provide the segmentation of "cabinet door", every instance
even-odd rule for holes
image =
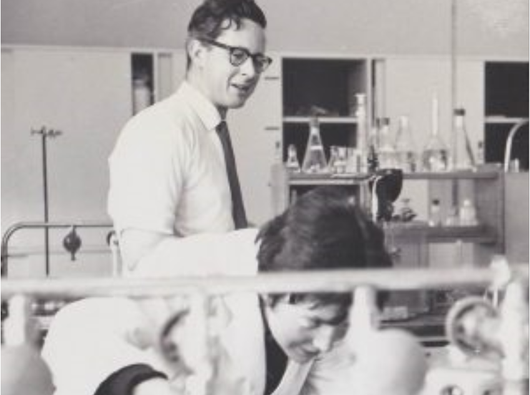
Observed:
[[[131,90],[130,55],[124,52],[41,49],[16,49],[10,51],[8,65],[1,71],[9,71],[4,77],[9,82],[6,87],[2,86],[2,106],[7,105],[10,110],[8,120],[2,122],[2,204],[3,208],[2,229],[17,221],[43,221],[43,165],[40,136],[31,134],[31,130],[45,127],[62,131],[62,136],[47,139],[47,160],[50,221],[94,221],[111,222],[106,213],[106,205],[108,186],[108,171],[107,160],[120,130],[131,115]],[[27,248],[42,246],[42,232],[20,232],[21,237],[14,238],[13,243]],[[83,237],[83,248],[93,243],[105,246],[105,240],[92,241]],[[50,238],[50,245],[62,251],[61,239]]]
[[[251,222],[258,225],[263,223],[272,217],[272,195],[270,185],[270,171],[275,155],[275,142],[281,140],[282,130],[282,111],[281,60],[280,56],[274,56],[272,64],[263,75],[253,95],[247,102],[243,108],[230,111],[228,117],[242,190],[248,217]]]

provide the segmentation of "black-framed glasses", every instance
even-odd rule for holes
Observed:
[[[199,40],[208,44],[227,50],[229,53],[229,60],[232,65],[237,67],[241,65],[250,57],[257,72],[261,73],[267,69],[272,62],[271,58],[261,53],[253,54],[247,49],[242,47],[236,47],[227,45],[211,39],[205,38],[200,38]]]

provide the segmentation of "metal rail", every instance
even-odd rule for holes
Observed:
[[[43,229],[47,230],[53,228],[112,228],[112,223],[95,222],[85,221],[74,221],[66,222],[19,222],[12,225],[7,229],[2,238],[1,249],[1,276],[5,278],[8,274],[8,260],[9,256],[8,247],[9,240],[14,233],[22,229]]]
[[[76,298],[90,296],[124,296],[136,298],[149,297],[162,297],[193,292],[200,292],[206,294],[221,294],[243,292],[270,293],[293,292],[349,292],[357,287],[369,285],[378,289],[397,290],[462,288],[472,286],[488,286],[499,281],[499,273],[489,268],[456,269],[413,269],[343,270],[288,273],[261,273],[255,276],[229,277],[225,276],[215,277],[197,277],[162,279],[136,279],[132,278],[108,279],[48,279],[2,280],[1,299],[7,299],[18,294],[24,294],[49,298]],[[528,263],[512,266],[512,277],[528,281]]]

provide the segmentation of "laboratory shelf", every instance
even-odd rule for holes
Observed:
[[[385,231],[392,235],[394,238],[404,240],[402,241],[422,239],[430,243],[452,243],[458,240],[468,243],[495,243],[497,240],[497,235],[494,229],[486,225],[468,226],[430,226],[423,222],[412,222],[410,223],[391,223],[385,225]]]
[[[318,120],[320,124],[357,124],[357,118],[353,117],[329,116],[318,116]],[[308,124],[312,117],[308,116],[283,116],[283,123],[298,124]]]
[[[300,185],[353,185],[362,183],[369,179],[370,175],[357,173],[358,174],[291,174],[289,177],[289,185],[293,186]],[[477,171],[463,170],[464,171],[431,172],[403,173],[404,180],[459,180],[494,179],[498,178],[500,173],[498,170],[481,170]]]

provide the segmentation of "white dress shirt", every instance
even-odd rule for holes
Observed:
[[[220,114],[212,103],[187,82],[183,82],[175,94],[139,113],[126,124],[109,159],[110,175],[110,186],[108,200],[108,211],[119,234],[124,230],[132,228],[183,237],[204,233],[218,233],[233,230],[232,205],[223,152],[215,128],[221,120]]]

